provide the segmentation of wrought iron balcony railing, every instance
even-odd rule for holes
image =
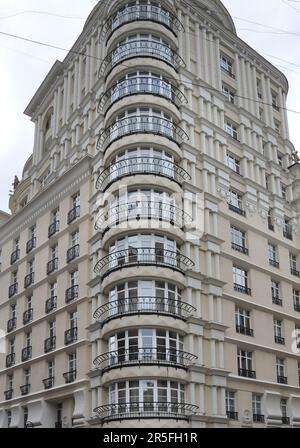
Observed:
[[[278,375],[277,376],[277,382],[281,384],[287,384],[288,380],[286,376]]]
[[[280,336],[275,335],[274,337],[275,341],[275,343],[283,345],[285,344],[285,338]]]
[[[282,300],[279,296],[275,295],[274,297],[272,294],[272,303],[276,305],[282,306],[283,305],[283,301]]]
[[[184,26],[175,15],[160,6],[141,4],[137,4],[132,6],[127,6],[112,16],[108,18],[101,29],[100,38],[103,42],[104,39],[107,42],[115,30],[128,23],[139,21],[149,21],[161,24],[172,31],[176,36],[178,32],[184,32]]]
[[[11,255],[11,265],[15,263],[20,257],[20,250],[18,249],[14,251]]]
[[[244,335],[253,337],[254,335],[254,330],[248,327],[243,326],[239,325],[237,325],[236,328],[237,333],[242,334]]]
[[[276,260],[270,258],[269,260],[269,264],[274,267],[279,268],[279,262]]]
[[[261,414],[253,414],[253,421],[257,423],[264,423],[265,421],[265,416]]]
[[[11,353],[6,356],[6,368],[10,368],[11,367],[15,364],[15,360],[16,356],[15,353]]]
[[[146,77],[139,76],[135,77],[132,77],[116,84],[107,90],[100,98],[98,106],[98,113],[106,113],[111,106],[120,100],[126,97],[139,94],[149,94],[165,98],[173,103],[178,108],[183,105],[188,103],[187,99],[183,93],[176,87],[172,84],[162,80],[162,79],[152,76]]]
[[[66,303],[70,303],[71,302],[77,298],[78,298],[79,292],[79,287],[78,285],[74,285],[66,290],[65,301]]]
[[[22,362],[25,362],[31,359],[32,357],[32,346],[29,346],[25,347],[22,351],[22,357],[21,355]]]
[[[256,378],[256,372],[252,370],[240,368],[238,368],[238,375],[241,376],[254,379]]]
[[[242,246],[232,242],[231,245],[232,249],[241,253],[246,254],[244,255],[249,255],[249,249],[244,246]]]
[[[52,351],[56,348],[56,338],[57,337],[53,336],[48,338],[44,341],[44,352],[47,353],[51,352]]]
[[[300,271],[296,270],[298,269],[291,268],[291,274],[297,277],[300,277]]]
[[[31,308],[27,310],[23,313],[23,325],[27,325],[29,323],[33,320],[33,308]]]
[[[58,232],[59,232],[60,225],[60,221],[59,220],[55,220],[52,224],[51,223],[48,229],[48,238],[51,238],[53,236]]]
[[[25,276],[24,283],[24,287],[25,289],[30,287],[34,282],[34,272],[31,273]]]
[[[27,254],[33,250],[36,246],[36,238],[34,237],[32,238],[27,242],[26,247],[26,252]]]
[[[287,239],[291,240],[292,242],[293,238],[293,229],[291,225],[285,225],[283,232],[283,236]]]
[[[193,306],[179,300],[174,300],[166,298],[156,297],[132,297],[129,299],[122,299],[115,301],[113,301],[103,305],[96,310],[93,317],[103,325],[110,320],[128,315],[139,314],[150,314],[167,315],[177,319],[186,320],[193,315],[196,310]]]
[[[134,201],[136,202],[123,203],[113,206],[108,206],[108,211],[101,214],[96,221],[95,225],[95,229],[104,233],[112,227],[124,222],[134,220],[138,221],[142,219],[151,220],[157,220],[166,222],[181,229],[192,224],[193,221],[190,215],[185,212],[181,209],[171,204],[157,201]]]
[[[244,294],[251,295],[251,289],[246,286],[235,283],[234,284],[234,290],[236,291]]]
[[[114,252],[100,260],[96,265],[94,269],[94,272],[103,278],[112,272],[126,267],[137,266],[144,266],[149,265],[166,267],[183,273],[191,268],[195,265],[190,259],[178,252],[170,251],[165,249],[149,248],[133,248],[120,251]]]
[[[177,71],[181,68],[185,68],[186,64],[177,52],[176,52],[167,45],[147,39],[140,39],[121,44],[118,47],[108,54],[102,62],[100,66],[98,76],[107,76],[115,66],[129,59],[140,57],[145,58],[150,58],[165,62],[167,64]]]
[[[238,412],[232,411],[226,411],[227,417],[232,420],[238,420]]]
[[[65,345],[68,345],[76,341],[77,341],[78,333],[78,328],[76,327],[70,329],[65,332]]]
[[[8,389],[10,390],[4,391],[5,400],[7,401],[12,399],[13,397],[13,391],[14,393],[13,389]]]
[[[296,312],[300,312],[300,304],[295,302],[294,305],[294,309]]]
[[[15,328],[16,330],[17,322],[17,318],[15,317],[13,318],[9,320],[8,319],[7,326],[7,333],[9,333],[13,331]]]
[[[98,139],[97,145],[97,149],[105,152],[112,143],[126,136],[136,134],[152,134],[162,136],[174,142],[180,146],[184,141],[189,139],[187,135],[183,129],[171,121],[165,118],[146,115],[135,115],[126,118],[122,118],[101,132]]]
[[[76,219],[80,217],[80,206],[76,206],[69,211],[67,219],[68,224],[70,224],[76,220]]]
[[[187,369],[189,365],[193,365],[198,357],[180,350],[167,349],[163,347],[151,348],[152,347],[142,348],[135,348],[131,349],[121,349],[117,351],[113,351],[98,356],[93,363],[95,367],[100,368],[103,373],[110,369],[116,368],[120,368],[132,365],[156,365],[173,366],[177,368],[182,368]]]
[[[242,209],[241,208],[229,203],[228,206],[230,210],[240,215],[245,217],[246,216],[246,212]]]
[[[100,190],[104,191],[114,182],[125,177],[141,174],[148,174],[167,178],[174,181],[180,185],[181,185],[186,181],[190,181],[191,177],[185,170],[173,162],[166,159],[151,157],[132,157],[113,163],[106,169],[100,173],[96,183],[96,188]]]
[[[47,275],[50,275],[58,269],[58,258],[55,258],[51,260],[47,263]]]
[[[44,388],[47,389],[45,390],[50,389],[54,387],[55,377],[50,377],[48,378],[43,380]]]
[[[20,386],[21,395],[24,396],[29,394],[31,386],[30,384],[26,384],[22,386]]]
[[[282,418],[282,423],[288,425],[290,425],[290,417],[284,416]]]
[[[57,296],[53,296],[46,301],[45,306],[45,310],[46,314],[50,313],[51,312],[55,309],[57,308]]]
[[[67,251],[67,263],[69,263],[71,262],[78,257],[79,257],[80,247],[79,245],[75,245]]]
[[[69,384],[75,381],[76,379],[77,372],[76,370],[72,370],[72,371],[67,372],[63,374],[63,376],[65,379],[66,384]]]
[[[198,406],[184,403],[172,402],[134,402],[118,404],[112,404],[98,407],[93,411],[104,421],[146,418],[164,418],[187,420],[197,412]]]
[[[17,294],[18,292],[18,283],[15,283],[9,286],[9,290],[8,292],[9,298],[10,298]]]

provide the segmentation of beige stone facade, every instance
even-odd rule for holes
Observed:
[[[10,199],[11,217],[0,214],[1,273],[0,328],[6,332],[0,356],[0,427],[156,427],[175,428],[300,426],[300,367],[297,332],[300,327],[299,219],[299,165],[293,161],[294,148],[289,139],[286,105],[288,83],[283,74],[237,37],[232,18],[219,0],[197,0],[125,1],[98,2],[78,39],[64,62],[56,62],[25,111],[35,125],[34,151],[24,168],[23,176]]]

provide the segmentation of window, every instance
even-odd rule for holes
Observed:
[[[286,238],[290,240],[294,239],[293,238],[292,231],[292,225],[290,224],[290,220],[289,218],[285,218],[284,220],[283,235]]]
[[[253,370],[253,356],[252,352],[246,350],[240,349],[239,348],[237,353],[238,363],[238,372],[239,376],[242,376],[250,378],[255,378],[256,376],[255,372]]]
[[[271,287],[272,301],[274,304],[282,306],[282,300],[280,297],[280,283],[274,280],[271,280]]]
[[[281,184],[281,194],[282,198],[286,200],[287,199],[286,190],[287,187],[282,183]]]
[[[78,230],[76,231],[75,232],[71,234],[71,247],[73,247],[77,245],[79,245],[79,232]]]
[[[274,224],[273,209],[269,209],[268,212],[268,226],[269,230],[274,231]]]
[[[16,304],[12,304],[10,307],[10,315],[11,319],[15,319],[16,317]]]
[[[222,70],[232,77],[235,78],[235,77],[233,73],[233,63],[231,59],[227,56],[223,54],[221,54],[220,58],[220,62],[221,70]]]
[[[300,312],[300,291],[298,290],[293,289],[293,293],[294,307],[295,311]]]
[[[277,157],[278,163],[282,168],[283,164],[283,155],[277,151]]]
[[[262,422],[264,421],[262,413],[262,396],[257,394],[252,394],[252,402],[253,420],[256,422]]]
[[[278,383],[286,384],[287,383],[287,379],[285,376],[285,360],[281,358],[276,358],[276,363],[277,379]]]
[[[23,417],[24,427],[26,428],[27,423],[28,419],[28,407],[24,406],[26,407],[23,407]]]
[[[30,369],[25,369],[24,372],[24,385],[30,385],[30,376],[31,374]]]
[[[290,420],[288,416],[287,409],[287,399],[281,399],[280,401],[280,405],[282,416],[282,420],[283,424],[289,424],[290,422]]]
[[[36,225],[32,226],[29,230],[29,239],[34,240],[32,239],[36,238]]]
[[[7,378],[7,390],[13,390],[13,375],[8,375]]]
[[[268,247],[269,261],[270,265],[274,266],[275,267],[279,268],[278,255],[278,250],[277,246],[271,243],[268,243]]]
[[[55,375],[55,362],[56,361],[52,360],[48,362],[47,366],[48,372],[48,376],[49,378],[53,378]]]
[[[262,99],[262,91],[261,80],[259,79],[257,79],[257,95],[259,99]]]
[[[275,342],[279,344],[284,344],[285,342],[285,340],[282,335],[283,333],[283,324],[281,320],[275,319],[274,320],[274,334]]]
[[[49,323],[49,330],[50,338],[54,338],[56,335],[56,321],[52,321],[50,322]]]
[[[232,249],[236,250],[245,254],[248,255],[248,250],[246,247],[246,233],[240,229],[234,226],[231,226],[231,241]]]
[[[10,339],[9,342],[9,352],[10,354],[14,354],[15,352],[15,339],[14,337]]]
[[[236,393],[232,391],[228,391],[227,389],[225,397],[226,413],[228,417],[228,418],[236,420],[238,417],[238,415],[236,411]]]
[[[289,255],[290,262],[290,266],[291,274],[293,275],[300,276],[300,275],[297,269],[297,256],[295,254],[291,253]]]
[[[251,294],[251,290],[249,289],[248,272],[245,270],[239,267],[235,266],[233,266],[233,275],[234,289],[239,292],[241,292],[249,295]]]
[[[55,283],[50,284],[50,298],[58,297],[57,296],[57,282],[53,282]]]
[[[281,133],[280,132],[281,123],[279,121],[275,120],[274,121],[274,128],[277,133]]]
[[[27,348],[32,346],[32,332],[27,332],[26,335],[26,346]]]
[[[229,153],[227,153],[227,166],[232,170],[238,174],[240,174],[240,161],[233,155]]]
[[[230,103],[234,104],[235,102],[235,93],[232,88],[228,87],[227,85],[223,84],[222,87],[222,91],[224,95]]]
[[[233,190],[229,190],[228,201],[228,203],[230,210],[234,211],[239,214],[243,216],[245,216],[245,213],[243,209],[243,202],[242,204],[243,199],[241,194]]]
[[[10,428],[12,419],[12,414],[11,410],[6,410],[7,422],[7,427]]]
[[[78,271],[76,270],[77,271],[73,271],[70,275],[71,287],[76,286],[78,286]]]
[[[70,353],[68,357],[68,364],[69,372],[75,372],[76,370],[77,365],[76,356],[76,352],[72,352],[74,353]]]
[[[236,331],[241,334],[243,334],[249,336],[254,336],[253,331],[251,328],[251,316],[250,311],[236,306],[235,311],[235,315]]]
[[[230,135],[233,139],[238,140],[238,135],[237,126],[231,122],[227,120],[225,120],[224,127],[225,132]]]
[[[279,111],[278,102],[278,97],[277,93],[272,90],[271,91],[272,101],[272,105],[273,109],[276,109],[274,110]]]

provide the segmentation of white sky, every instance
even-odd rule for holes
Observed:
[[[21,178],[23,165],[31,153],[33,146],[34,128],[28,117],[22,114],[24,110],[56,59],[64,60],[66,52],[37,45],[10,38],[0,34],[0,98],[1,102],[0,113],[1,134],[0,155],[0,209],[8,211],[8,195],[15,173]],[[300,112],[300,0],[253,0],[249,2],[244,0],[222,0],[233,17],[240,37],[284,72],[289,81],[290,89],[287,107]],[[15,34],[70,49],[81,31],[86,18],[98,1],[91,0],[0,0],[0,31]],[[291,139],[298,150],[300,147],[300,135],[297,131],[300,114],[289,113],[289,118]],[[67,18],[34,13],[32,11],[40,11],[68,16]],[[278,28],[275,30],[240,20],[241,19],[257,22],[266,26]],[[31,11],[30,13],[18,14],[25,11]]]

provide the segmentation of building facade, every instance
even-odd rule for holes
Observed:
[[[163,427],[170,428],[300,426],[300,363],[297,334],[300,323],[299,214],[300,171],[289,136],[286,108],[288,83],[284,75],[238,37],[232,19],[220,0],[115,0],[99,2],[88,18],[82,33],[63,62],[56,62],[25,111],[35,125],[34,150],[10,199],[11,216],[0,215],[1,274],[0,328],[5,331],[5,353],[0,353],[0,427]]]

